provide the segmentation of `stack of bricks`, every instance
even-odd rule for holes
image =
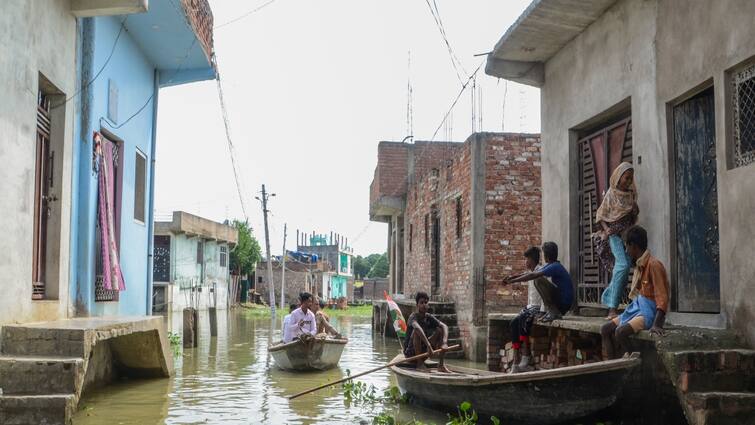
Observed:
[[[528,342],[531,352],[531,364],[536,370],[549,369],[593,363],[601,360],[600,341],[598,337],[590,334],[560,329],[547,328],[535,325],[532,329]],[[508,342],[499,350],[498,371],[509,372],[515,361],[512,343]]]

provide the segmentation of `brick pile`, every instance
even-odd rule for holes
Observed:
[[[600,338],[596,335],[562,329],[548,328],[535,325],[529,338],[531,354],[531,364],[536,370],[549,369],[593,363],[602,360]],[[511,342],[507,342],[499,351],[500,358],[497,371],[509,372],[515,361]]]

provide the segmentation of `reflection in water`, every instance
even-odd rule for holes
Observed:
[[[251,318],[242,309],[229,312],[218,310],[218,337],[212,338],[209,333],[209,319],[206,312],[200,312],[199,347],[185,350],[183,355],[175,359],[175,375],[172,379],[124,381],[84,396],[73,422],[78,425],[110,423],[121,424],[198,424],[202,423],[249,424],[354,424],[364,420],[371,424],[372,417],[386,409],[381,405],[346,405],[340,385],[309,394],[294,400],[288,400],[287,396],[318,385],[345,377],[348,369],[354,373],[387,363],[399,350],[397,341],[371,337],[371,318],[332,318],[333,325],[350,339],[337,368],[323,372],[292,373],[277,369],[267,351],[267,346],[281,338],[279,321],[271,323],[271,318]],[[411,406],[401,406],[401,416],[445,424],[445,414]],[[384,369],[358,379],[382,390],[395,384],[389,370]],[[172,332],[181,332],[181,314],[175,314],[165,319]]]

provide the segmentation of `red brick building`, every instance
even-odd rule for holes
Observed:
[[[371,220],[389,223],[389,258],[391,262],[389,281],[391,292],[411,297],[420,290],[429,293],[434,299],[454,301],[461,335],[467,357],[483,359],[485,355],[486,319],[487,313],[516,311],[527,303],[526,285],[502,286],[502,276],[524,267],[523,251],[529,246],[540,244],[541,226],[540,135],[501,133],[474,133],[463,143],[441,142],[417,142],[413,144],[381,142],[378,148],[378,163],[371,189],[370,208]]]

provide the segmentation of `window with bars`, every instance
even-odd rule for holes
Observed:
[[[732,95],[733,143],[734,147],[733,152],[733,159],[734,167],[746,166],[755,162],[755,64],[750,64],[749,66],[734,73],[732,77]]]
[[[196,263],[198,264],[202,264],[204,256],[203,243],[200,239],[197,242]]]
[[[219,249],[219,259],[220,267],[226,267],[227,265],[227,246],[220,246]]]

